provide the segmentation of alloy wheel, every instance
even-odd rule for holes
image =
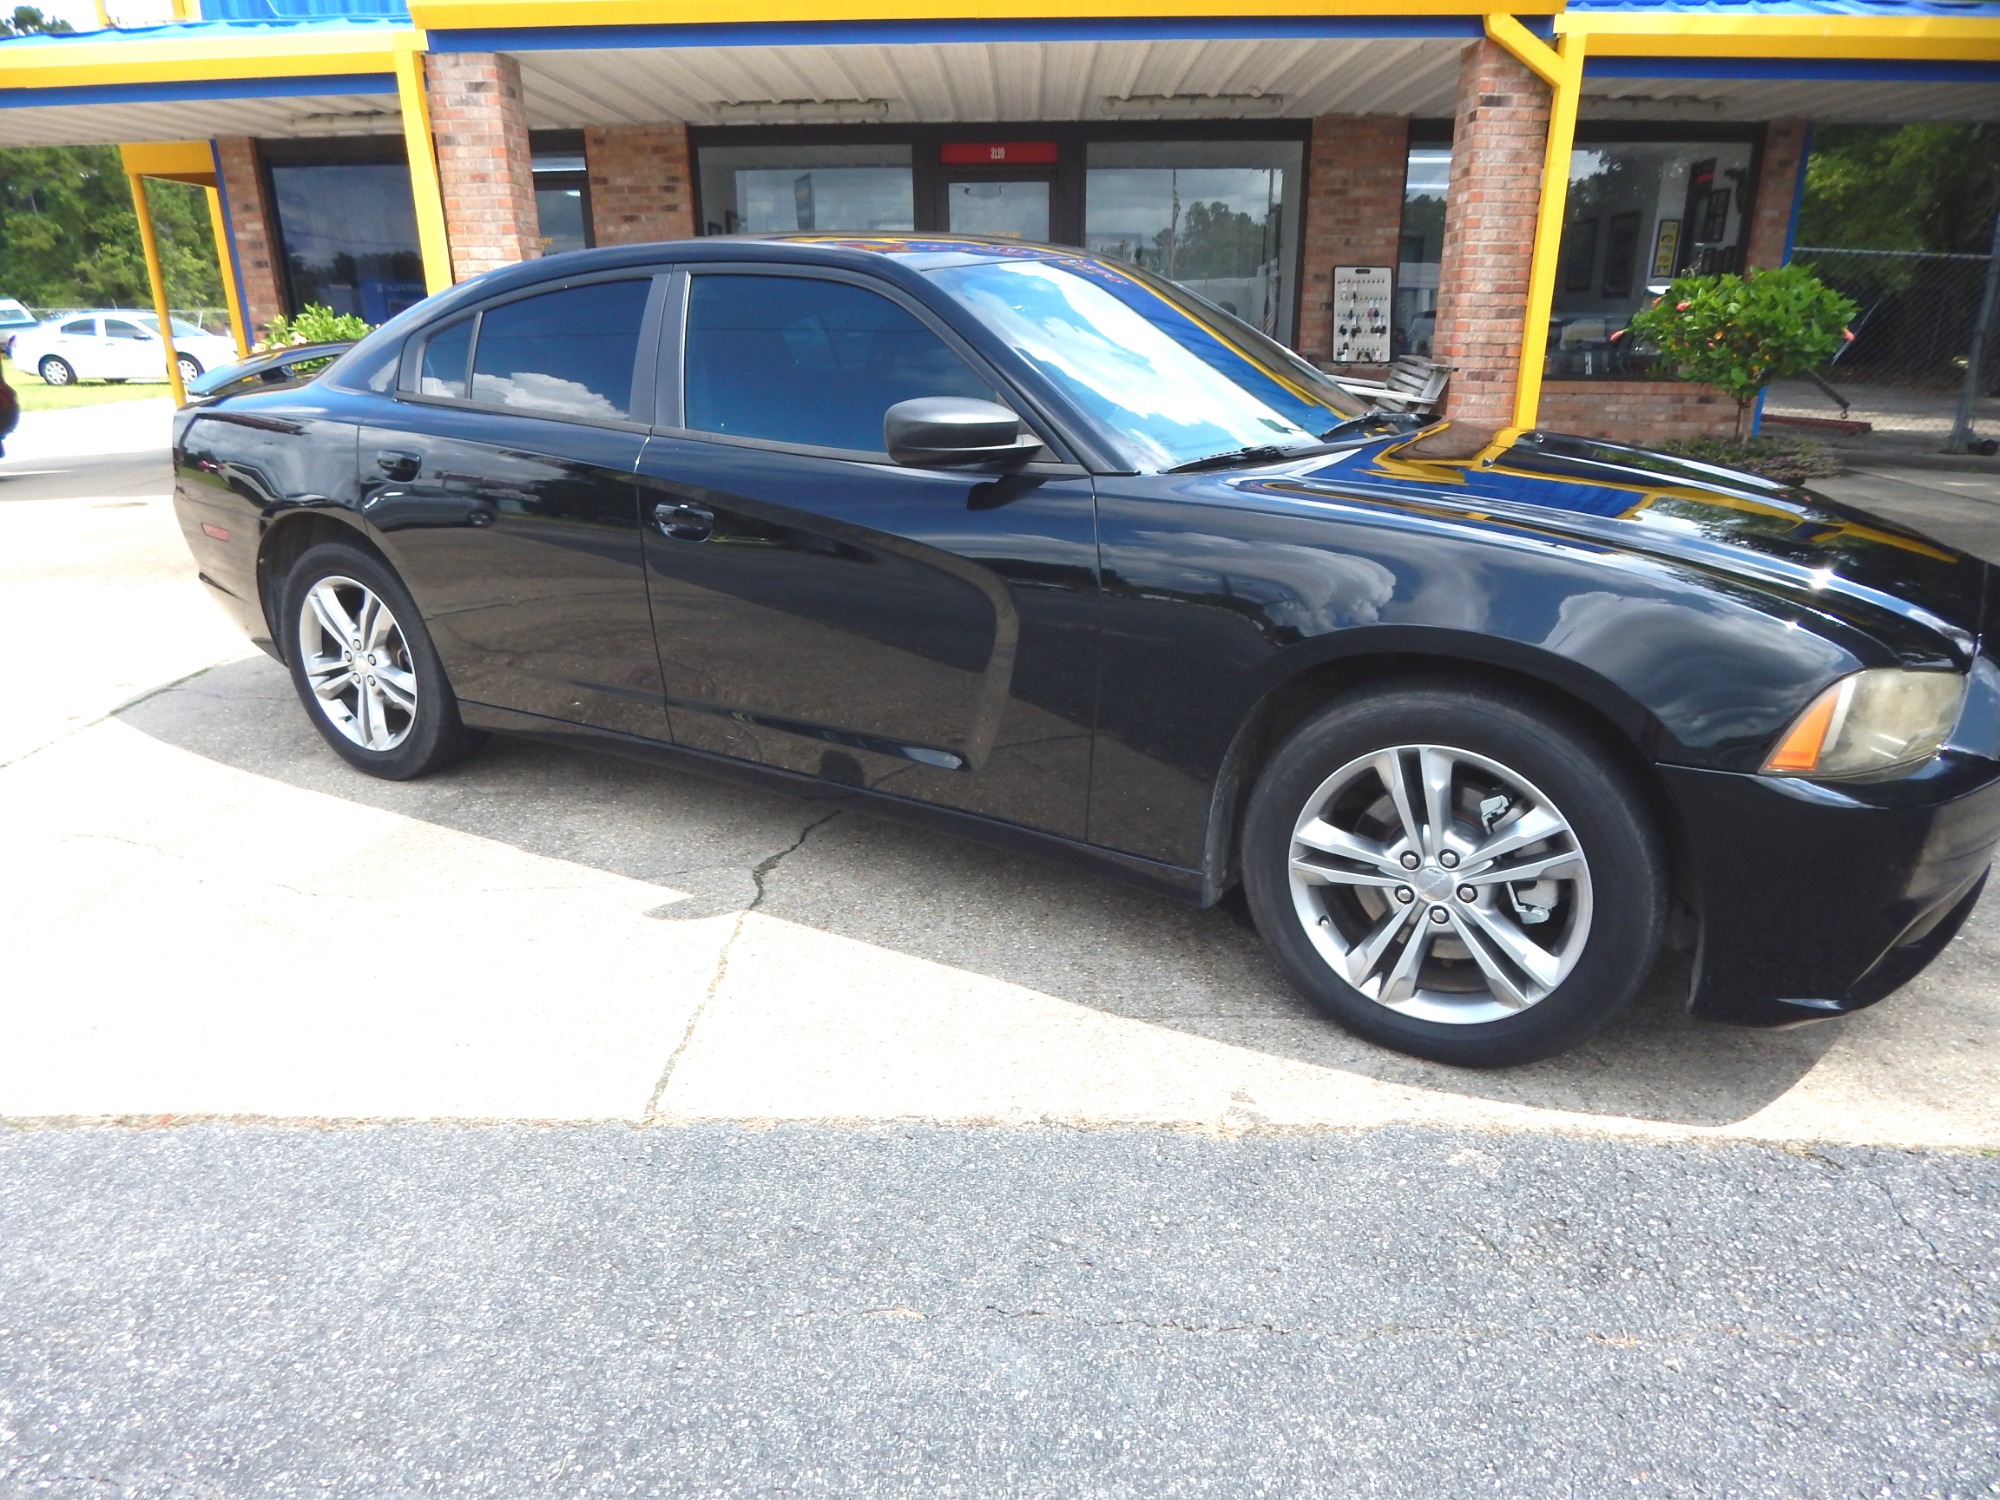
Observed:
[[[366,750],[385,753],[402,744],[415,723],[418,700],[417,679],[404,633],[387,605],[368,587],[342,575],[320,579],[306,593],[299,612],[298,635],[301,664],[319,710],[346,739]]]
[[[1308,798],[1293,828],[1288,862],[1292,904],[1317,953],[1352,989],[1389,1010],[1425,1021],[1476,1025],[1518,1014],[1552,994],[1574,968],[1588,938],[1593,907],[1590,869],[1569,821],[1550,799],[1519,774],[1488,758],[1442,745],[1398,745],[1352,760],[1326,779]]]

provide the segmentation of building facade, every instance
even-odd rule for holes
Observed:
[[[1172,0],[991,0],[976,18],[919,0],[456,0],[207,0],[206,18],[138,29],[0,42],[0,144],[122,143],[134,176],[165,175],[214,186],[242,322],[252,329],[312,301],[378,321],[447,283],[528,257],[588,246],[723,233],[986,233],[1082,245],[1177,278],[1329,368],[1371,373],[1397,354],[1423,353],[1451,367],[1446,410],[1456,421],[1651,438],[1728,430],[1735,409],[1715,393],[1647,377],[1618,333],[1673,274],[1777,265],[1786,257],[1813,122],[2000,119],[2000,4],[1990,0],[1539,0],[1498,10],[1457,0],[1260,0],[1253,15]]]

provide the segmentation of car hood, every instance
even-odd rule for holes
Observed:
[[[1472,458],[1431,459],[1402,456],[1415,439],[1398,439],[1336,460],[1310,460],[1291,468],[1279,486],[1425,506],[1445,499],[1492,521],[1530,526],[1751,583],[1872,633],[1906,655],[1966,664],[1985,636],[1992,570],[1986,562],[1911,530],[1798,487],[1643,449],[1547,432],[1508,434]]]

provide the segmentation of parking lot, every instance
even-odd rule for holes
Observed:
[[[282,668],[246,646],[196,585],[167,500],[163,403],[135,402],[13,438],[0,473],[0,621],[14,647],[0,676],[0,913],[9,997],[0,1011],[0,1236],[0,1494],[643,1493],[641,1470],[709,1492],[1168,1493],[1285,1491],[1338,1481],[1355,1493],[1505,1493],[1511,1445],[1528,1433],[1534,1493],[1691,1492],[1722,1462],[1730,1493],[2000,1493],[1994,1216],[2000,1197],[2000,895],[1925,976],[1887,1003],[1838,1024],[1766,1034],[1687,1020],[1667,970],[1632,1015],[1579,1053],[1511,1073],[1461,1073],[1367,1048],[1305,1010],[1232,907],[1198,912],[1082,874],[856,815],[612,759],[502,740],[436,779],[392,785],[351,773],[309,729]],[[1896,470],[1826,486],[2000,557],[2000,487],[1990,475]],[[1482,1395],[1532,1378],[1556,1383],[1497,1405]],[[622,1375],[590,1366],[591,1347],[625,1350]],[[836,1305],[843,1332],[799,1331]]]

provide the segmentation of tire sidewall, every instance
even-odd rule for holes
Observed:
[[[73,368],[66,361],[54,356],[48,356],[41,361],[37,368],[45,384],[59,388],[75,384],[77,378]],[[53,370],[60,372],[59,378],[52,379],[49,372]]]
[[[1371,1041],[1433,1060],[1464,1066],[1501,1066],[1535,1060],[1572,1047],[1606,1025],[1629,1001],[1652,968],[1664,923],[1667,886],[1662,847],[1640,792],[1609,745],[1541,705],[1501,695],[1442,688],[1408,688],[1361,693],[1330,706],[1303,725],[1272,757],[1252,796],[1243,836],[1243,883],[1260,930],[1297,988],[1340,1023]],[[1583,952],[1558,987],[1522,1013],[1490,1022],[1454,1024],[1405,1016],[1371,1000],[1335,973],[1306,935],[1293,904],[1289,879],[1292,832],[1308,798],[1335,770],[1364,755],[1394,745],[1433,744],[1474,753],[1505,766],[1548,796],[1569,822],[1590,869],[1593,910]]]
[[[422,775],[457,757],[465,737],[455,698],[420,612],[393,570],[368,550],[342,541],[316,544],[299,557],[287,577],[280,621],[285,657],[300,701],[315,730],[344,760],[376,777],[400,780]],[[391,751],[372,751],[345,737],[320,706],[304,670],[299,618],[307,592],[321,580],[335,576],[349,578],[373,591],[391,610],[408,646],[418,687],[417,710],[410,733]]]

